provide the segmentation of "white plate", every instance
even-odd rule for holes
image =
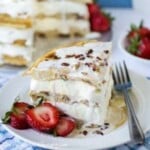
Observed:
[[[130,141],[128,126],[126,122],[125,124],[112,132],[103,136],[101,135],[97,135],[87,136],[83,138],[70,138],[54,137],[50,135],[38,132],[31,129],[25,130],[17,130],[13,128],[12,128],[8,125],[4,125],[5,128],[14,135],[19,138],[27,142],[40,147],[51,149],[62,149],[60,150],[67,149],[83,149],[81,150],[87,149],[85,150],[92,149],[101,149],[113,147]],[[150,94],[148,93],[148,89],[150,89],[150,85],[149,81],[138,75],[133,73],[131,73],[131,77],[133,82],[134,87],[133,90],[136,96],[136,98],[133,102],[140,122],[145,133],[150,129],[150,116],[149,118],[150,110],[150,101],[145,98],[150,97]],[[29,102],[30,102],[30,100],[27,93],[29,88],[30,78],[27,77],[17,76],[6,84],[2,89],[0,92],[0,118],[4,117],[5,112],[9,110],[15,98],[19,95],[20,95],[23,100]]]

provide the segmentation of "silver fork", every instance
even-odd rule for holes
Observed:
[[[115,83],[115,89],[123,93],[125,101],[127,107],[128,115],[128,121],[129,129],[131,140],[132,140],[136,143],[144,143],[145,139],[145,137],[142,129],[138,120],[134,109],[133,104],[128,93],[128,92],[132,87],[132,82],[131,82],[127,67],[125,61],[122,62],[124,63],[120,63],[114,67],[112,75],[113,75],[114,85]]]

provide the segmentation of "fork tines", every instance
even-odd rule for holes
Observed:
[[[131,87],[131,82],[127,67],[125,61],[122,62],[117,64],[116,63],[112,73],[113,78],[114,82],[114,84],[119,86],[120,84],[120,86],[123,85],[127,87],[130,84]]]

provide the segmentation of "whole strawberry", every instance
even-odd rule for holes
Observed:
[[[3,120],[4,123],[10,123],[11,126],[17,129],[25,129],[29,128],[29,125],[26,119],[26,111],[27,111],[32,108],[34,107],[24,102],[15,102],[13,105],[12,109],[10,110],[12,111],[7,112],[4,119]]]
[[[111,26],[111,21],[114,19],[109,15],[111,14],[107,14],[101,11],[100,7],[96,4],[93,3],[91,4],[86,5],[88,6],[88,8],[90,16],[90,21],[91,31],[101,32],[105,32],[109,30]]]

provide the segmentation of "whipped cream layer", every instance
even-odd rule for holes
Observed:
[[[1,37],[0,39],[0,43],[4,43],[11,44],[18,40],[23,40],[25,41],[25,45],[28,46],[32,46],[33,44],[33,40],[34,36],[33,38],[34,35],[33,30],[32,28],[26,29],[18,29],[11,27],[0,26],[0,33]]]
[[[61,34],[70,34],[71,30],[73,32],[81,33],[80,32],[86,33],[90,31],[90,26],[89,21],[85,20],[78,20],[72,19],[68,19],[64,21],[56,18],[44,18],[42,19],[36,19],[35,22],[35,30],[38,32],[40,32],[55,31]]]
[[[34,15],[34,7],[35,3],[34,0],[0,0],[0,14],[5,14],[10,16],[14,18],[26,18],[30,17]]]
[[[97,91],[97,90],[94,86],[90,85],[89,84],[82,81],[77,81],[65,80],[67,81],[62,80],[44,81],[37,81],[32,79],[30,89],[31,93],[33,91],[38,94],[38,93],[43,92],[48,92],[49,94],[47,95],[50,95],[44,98],[48,99],[51,103],[55,105],[64,112],[69,115],[77,119],[82,120],[86,123],[90,123],[101,124],[103,123],[106,115],[107,109],[108,104],[111,97],[111,92],[113,83],[112,78],[113,77],[110,77],[108,82],[104,84],[102,89],[101,91]],[[67,102],[63,102],[63,99],[57,99],[55,95],[58,95],[67,96]]]
[[[107,82],[111,73],[111,64],[109,59],[111,52],[111,46],[112,46],[111,42],[104,42],[106,43],[100,42],[92,42],[94,43],[89,43],[82,46],[75,46],[58,49],[55,54],[59,59],[52,59],[40,62],[36,69],[34,70],[43,71],[44,71],[55,68],[55,70],[63,70],[67,70],[67,75],[69,79],[75,79],[90,80],[95,82],[100,89],[102,82]]]
[[[15,57],[16,56],[21,56],[26,59],[26,60],[30,62],[32,59],[32,57],[33,47],[27,47],[19,46],[8,44],[0,44],[0,55],[2,56],[3,55],[7,55]]]
[[[62,15],[62,19],[63,17],[63,15],[67,14],[75,14],[82,17],[87,18],[89,17],[89,14],[87,6],[84,4],[73,1],[54,1],[48,0],[46,1],[40,1],[35,4],[35,11],[36,15],[42,14],[48,16],[54,16],[60,14]]]

